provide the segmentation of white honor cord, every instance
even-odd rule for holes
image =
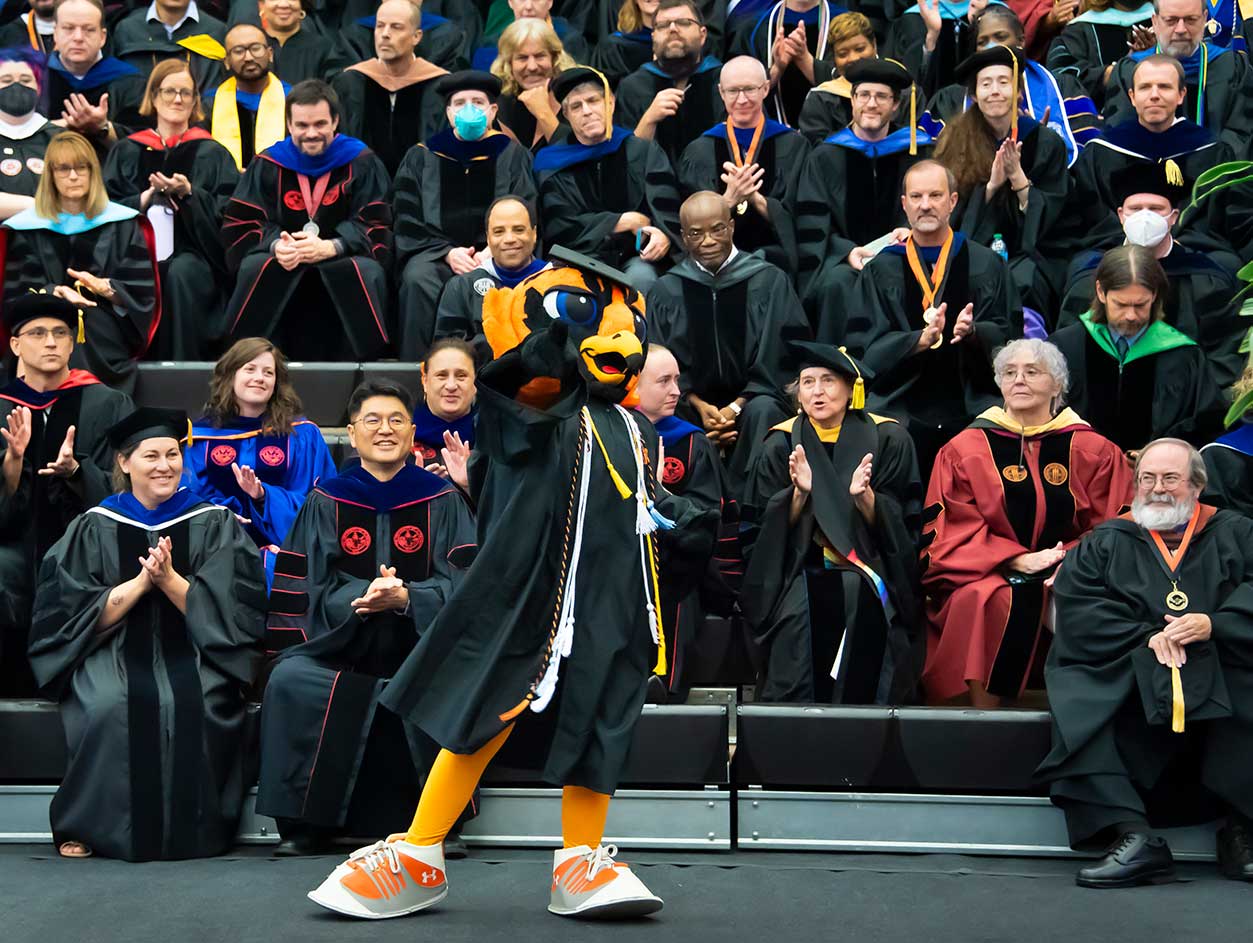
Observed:
[[[577,576],[580,559],[589,481],[591,477],[592,436],[590,414],[585,406],[582,412],[583,441],[577,516],[575,524],[574,542],[562,595],[562,605],[559,617],[559,626],[547,668],[535,690],[536,695],[530,705],[530,710],[537,713],[542,712],[548,705],[556,689],[561,658],[570,656],[573,641]]]
[[[649,571],[647,542],[651,533],[656,530],[657,525],[649,512],[643,457],[643,444],[639,428],[627,410],[615,404],[628,428],[634,451],[637,469],[637,520],[636,531],[639,537],[640,559],[650,633],[654,644],[660,644],[656,602],[653,597],[653,586]]]

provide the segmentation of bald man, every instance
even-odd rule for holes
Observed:
[[[734,244],[736,221],[721,194],[703,190],[686,199],[680,210],[681,237],[687,256],[652,287],[647,296],[651,339],[671,349],[681,368],[679,415],[701,427],[727,458],[732,491],[738,496],[743,484],[753,446],[763,439],[768,428],[787,417],[790,408],[782,392],[787,379],[781,372],[784,341],[809,337],[809,328],[789,278],[782,270],[756,255],[741,252]]]
[[[797,269],[797,250],[793,212],[801,175],[809,150],[808,140],[787,126],[766,117],[763,107],[770,90],[766,68],[753,57],[739,56],[723,65],[717,88],[728,118],[708,129],[685,148],[676,167],[682,193],[706,190],[719,192],[735,218],[735,246],[744,252],[761,251],[766,259],[794,276]]]
[[[272,72],[273,58],[267,35],[257,25],[239,24],[226,34],[223,67],[229,76],[221,85],[207,93],[204,106],[213,136],[230,151],[239,170],[246,168],[256,154],[281,140],[286,134],[284,116],[285,98],[290,86]]]

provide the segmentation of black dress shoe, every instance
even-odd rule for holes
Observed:
[[[272,851],[272,857],[285,857],[310,856],[326,854],[332,850],[332,843],[325,837],[318,835],[302,834],[284,838]]]
[[[1253,836],[1248,825],[1237,822],[1233,822],[1217,832],[1216,840],[1217,856],[1221,871],[1227,878],[1253,882]]]
[[[1119,839],[1099,862],[1079,870],[1075,881],[1081,887],[1100,888],[1129,887],[1144,884],[1170,883],[1176,879],[1172,854],[1165,839],[1138,832],[1127,832]]]

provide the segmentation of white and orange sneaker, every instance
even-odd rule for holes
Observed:
[[[420,846],[409,843],[400,835],[356,851],[307,896],[314,903],[341,914],[368,919],[380,919],[407,915],[434,905],[448,896],[442,845]]]
[[[551,897],[549,911],[558,915],[592,919],[619,919],[643,916],[662,910],[663,901],[648,890],[627,864],[613,861],[618,849],[612,845],[593,848],[584,845],[555,851]]]

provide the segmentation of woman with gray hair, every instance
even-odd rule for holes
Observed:
[[[940,450],[931,476],[924,519],[922,578],[927,597],[928,649],[922,684],[930,704],[962,698],[983,709],[1000,706],[1003,698],[1016,699],[1027,687],[1040,688],[1040,671],[1051,640],[1043,625],[1053,573],[1068,549],[1095,525],[1117,515],[1134,495],[1131,471],[1120,448],[1063,405],[1070,382],[1066,359],[1052,343],[1036,339],[1019,339],[998,350],[994,358],[994,373],[1003,397],[1003,406],[990,408]]]

